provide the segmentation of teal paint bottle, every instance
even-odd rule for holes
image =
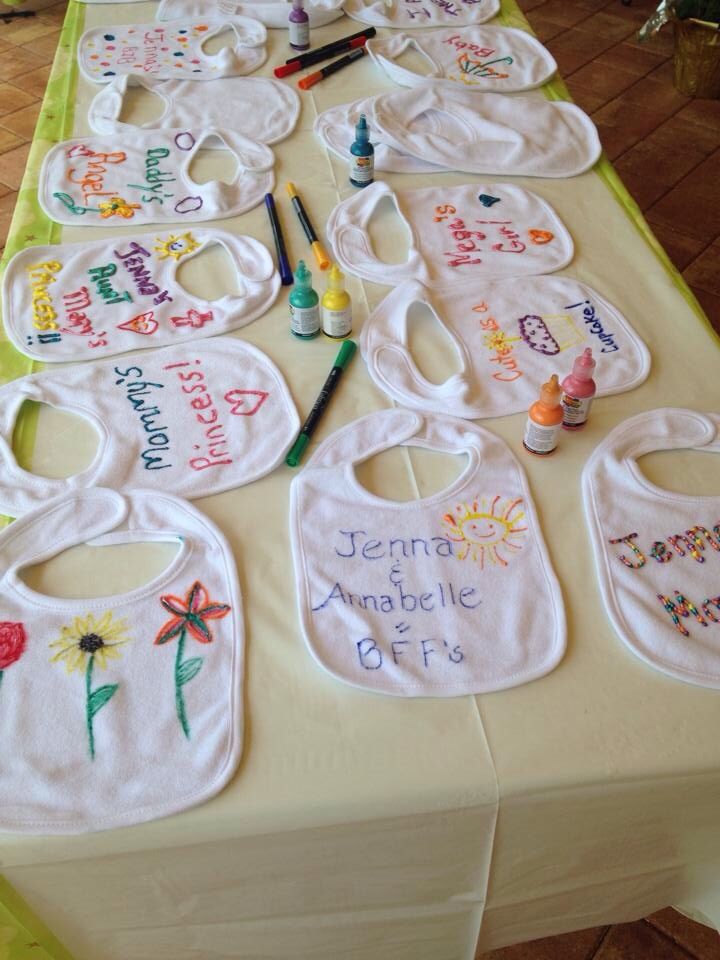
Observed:
[[[302,339],[310,339],[315,337],[319,334],[321,325],[320,321],[319,300],[318,294],[312,289],[312,274],[307,268],[303,260],[299,260],[294,277],[294,285],[289,295],[290,315],[290,327],[292,334]]]
[[[365,115],[361,114],[355,129],[355,139],[350,148],[351,157],[350,182],[353,186],[362,188],[374,182],[374,148],[369,138],[369,130]]]

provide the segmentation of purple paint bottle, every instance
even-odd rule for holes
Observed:
[[[290,12],[288,20],[289,32],[289,44],[291,48],[298,50],[307,50],[310,46],[310,27],[308,14],[303,10],[303,0],[292,0],[292,8]]]

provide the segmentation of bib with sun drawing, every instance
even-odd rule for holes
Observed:
[[[9,262],[3,281],[3,319],[7,336],[22,353],[45,362],[96,359],[138,349],[168,345],[236,330],[260,316],[274,303],[281,283],[268,250],[254,239],[209,228],[165,231],[81,243],[28,247]],[[212,302],[190,295],[177,278],[178,267],[210,246],[221,246],[231,259],[235,292]]]
[[[336,432],[317,449],[291,487],[291,531],[300,616],[305,639],[314,658],[332,675],[355,686],[397,696],[452,696],[486,692],[518,685],[546,674],[558,663],[565,649],[565,618],[559,586],[548,557],[524,473],[504,441],[472,423],[445,416],[386,409],[363,418]],[[466,456],[466,467],[449,488],[422,499],[400,502],[377,497],[360,484],[353,465],[397,444]]]

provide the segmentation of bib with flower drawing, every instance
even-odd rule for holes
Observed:
[[[511,92],[529,89],[541,85],[555,73],[557,65],[547,49],[528,33],[513,28],[484,25],[463,27],[407,34],[401,33],[371,38],[366,45],[371,57],[396,84],[413,87],[432,79],[436,83],[456,82],[474,91]],[[418,73],[396,62],[397,58],[411,48],[422,54],[430,68],[427,74]]]
[[[18,517],[66,491],[101,485],[123,491],[143,487],[194,499],[241,486],[267,474],[281,462],[298,434],[299,418],[282,375],[264,353],[240,339],[218,338],[86,365],[70,365],[33,374],[0,387],[0,511]],[[19,409],[25,400],[40,402],[86,417],[98,435],[99,447],[91,465],[81,473],[65,479],[33,475],[19,466],[12,450],[13,431]]]
[[[219,19],[175,20],[160,24],[156,22],[91,28],[83,34],[78,45],[78,63],[83,74],[90,81],[105,84],[120,74],[141,73],[159,79],[208,80],[251,73],[265,61],[267,32],[263,24],[247,16]],[[227,32],[233,36],[233,45],[225,47],[212,56],[203,51],[207,41]]]
[[[406,29],[411,28],[460,26],[487,22],[500,11],[500,0],[344,0],[343,9],[351,18],[376,26]]]
[[[268,250],[256,240],[209,228],[122,236],[79,244],[62,244],[24,248],[9,262],[3,278],[3,320],[7,336],[22,353],[43,361],[92,360],[133,350],[162,346],[229,332],[259,318],[275,301],[281,284]],[[176,277],[179,265],[213,246],[224,248],[234,266],[236,291],[209,302],[190,295]]]
[[[76,833],[129,825],[172,814],[209,799],[229,781],[240,759],[243,735],[242,675],[244,638],[241,599],[232,550],[220,531],[190,504],[160,492],[136,491],[125,496],[104,488],[74,492],[46,503],[0,532],[0,724],[7,761],[0,770],[0,830],[45,834]],[[82,543],[97,547],[154,542],[177,543],[178,553],[160,575],[126,593],[85,599],[66,599],[39,593],[24,582],[19,571]],[[82,583],[69,590],[71,597],[82,597]]]
[[[397,696],[454,696],[499,690],[528,682],[554,669],[565,649],[565,617],[559,586],[548,557],[523,470],[505,443],[489,432],[464,420],[403,410],[387,410],[365,416],[335,433],[319,447],[291,487],[290,525],[301,625],[311,654],[326,671],[353,686]],[[467,468],[449,488],[419,501],[398,502],[377,497],[359,484],[354,465],[396,444],[467,456]]]
[[[457,285],[430,290],[415,282],[406,282],[387,295],[364,324],[359,342],[371,377],[385,393],[403,406],[472,419],[507,415],[527,410],[537,397],[538,386],[560,369],[571,369],[573,360],[589,346],[597,358],[598,397],[632,389],[646,379],[650,366],[649,352],[622,315],[595,291],[571,278],[555,275]],[[424,377],[410,351],[410,334],[419,306],[427,308],[441,325],[454,352],[460,370],[444,382],[435,384]]]
[[[594,551],[602,596],[613,627],[630,650],[649,665],[674,678],[720,690],[720,495],[694,496],[660,488],[644,477],[636,460],[652,451],[688,449],[720,455],[720,413],[698,413],[687,409],[666,408],[642,413],[619,424],[599,445],[588,461],[582,477],[585,511]]]
[[[255,207],[274,186],[274,155],[270,147],[228,130],[207,128],[200,130],[127,130],[119,138],[89,137],[62,142],[51,148],[44,159],[39,178],[38,197],[43,210],[52,220],[66,225],[101,226],[171,222],[189,223],[239,215]],[[229,182],[214,179],[200,184],[190,177],[190,167],[200,148],[228,150],[236,161],[236,170]]]
[[[340,265],[351,274],[379,284],[396,285],[406,280],[416,280],[433,287],[464,281],[551,273],[567,265],[573,257],[573,242],[567,230],[553,209],[537,195],[517,186],[501,183],[394,190],[385,182],[378,181],[343,201],[332,211],[327,223],[327,235]],[[368,226],[379,202],[390,199],[410,236],[408,258],[404,263],[385,263],[374,252]]]
[[[161,0],[156,13],[156,20],[163,21],[180,18],[207,17],[235,17],[242,16],[251,17],[271,28],[287,29],[290,4],[290,0],[246,0],[242,3],[235,0]],[[304,10],[308,15],[311,27],[323,26],[343,16],[342,0],[310,0],[304,3]]]
[[[221,78],[213,82],[213,97],[208,97],[204,88],[190,81],[173,79],[162,81],[138,74],[127,74],[114,79],[100,90],[91,103],[88,112],[88,122],[95,133],[106,136],[117,136],[140,129],[145,130],[163,128],[179,129],[188,122],[194,127],[225,127],[253,140],[268,144],[275,143],[290,135],[297,122],[300,110],[300,100],[296,91],[278,81],[266,78],[242,77]],[[158,118],[137,125],[120,119],[128,89],[143,88],[161,101],[164,110]],[[262,102],[262,111],[256,108]]]

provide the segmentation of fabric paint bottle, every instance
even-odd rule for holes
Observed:
[[[299,260],[294,277],[294,285],[289,296],[291,333],[301,339],[310,339],[316,337],[320,331],[319,297],[312,287],[312,274],[306,266],[303,260]]]
[[[327,289],[322,298],[322,330],[325,335],[333,339],[343,339],[349,335],[352,329],[352,310],[351,299],[344,286],[344,275],[337,265],[333,262],[328,275],[328,284]]]
[[[562,428],[570,430],[582,429],[588,420],[591,404],[597,388],[595,382],[592,378],[596,363],[592,355],[592,349],[587,346],[582,354],[574,360],[572,372],[561,383],[564,393],[562,398],[563,416]]]
[[[534,454],[544,456],[551,454],[557,446],[559,435],[563,420],[563,409],[560,401],[562,392],[557,375],[553,374],[549,380],[542,385],[539,398],[529,409],[523,442],[525,449]]]
[[[350,147],[351,159],[351,165],[349,181],[353,186],[362,188],[374,182],[374,148],[369,138],[369,130],[365,115],[361,114],[355,129],[355,139]]]
[[[289,39],[289,44],[291,48],[298,50],[307,50],[310,46],[310,26],[309,17],[303,8],[303,0],[292,0],[292,8],[288,17]]]

